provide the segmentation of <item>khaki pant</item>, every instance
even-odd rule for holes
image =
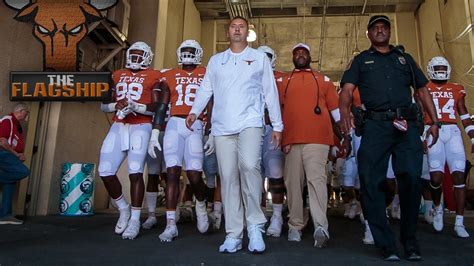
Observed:
[[[287,191],[289,214],[289,227],[298,230],[302,230],[304,226],[303,211],[303,192],[305,173],[306,175],[309,197],[309,204],[311,214],[315,228],[321,226],[328,230],[328,222],[326,214],[327,206],[327,177],[325,169],[329,149],[329,145],[313,144],[297,144],[291,146],[290,152],[286,155],[285,162],[284,178]]]
[[[221,191],[224,208],[224,212],[226,233],[232,238],[243,238],[244,219],[246,219],[247,225],[263,224],[267,221],[260,206],[262,194],[261,161],[261,150],[263,139],[263,128],[247,128],[238,134],[215,137],[215,146],[221,180]]]

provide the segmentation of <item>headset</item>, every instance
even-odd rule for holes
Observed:
[[[318,115],[322,114],[321,113],[321,109],[319,105],[319,96],[320,88],[319,83],[313,71],[311,69],[310,71],[316,83],[317,87],[317,100],[316,105],[314,109],[314,113]],[[295,72],[296,69],[293,69],[290,76],[288,80],[288,82],[285,88],[283,96],[283,107],[286,99],[286,94],[292,77]]]

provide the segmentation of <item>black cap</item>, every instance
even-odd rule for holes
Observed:
[[[368,23],[367,28],[368,29],[377,22],[380,21],[385,22],[390,28],[391,23],[389,18],[387,16],[383,15],[375,15],[370,18]]]

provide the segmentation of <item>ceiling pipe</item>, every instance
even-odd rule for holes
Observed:
[[[328,1],[330,0],[325,0],[323,11],[323,15],[321,25],[321,35],[319,48],[318,63],[318,68],[319,72],[321,70],[322,62],[323,43],[323,41],[325,37],[325,29],[326,13],[328,5]]]

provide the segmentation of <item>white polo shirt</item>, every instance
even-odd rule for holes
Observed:
[[[263,127],[264,123],[264,108],[266,104],[274,131],[282,132],[283,128],[278,93],[271,64],[267,56],[263,53],[247,46],[241,53],[233,53],[230,49],[212,56],[208,64],[206,73],[198,91],[192,108],[190,112],[199,116],[206,106],[212,95],[214,95],[214,103],[212,113],[212,129],[211,133],[216,136],[236,134],[249,127]]]

